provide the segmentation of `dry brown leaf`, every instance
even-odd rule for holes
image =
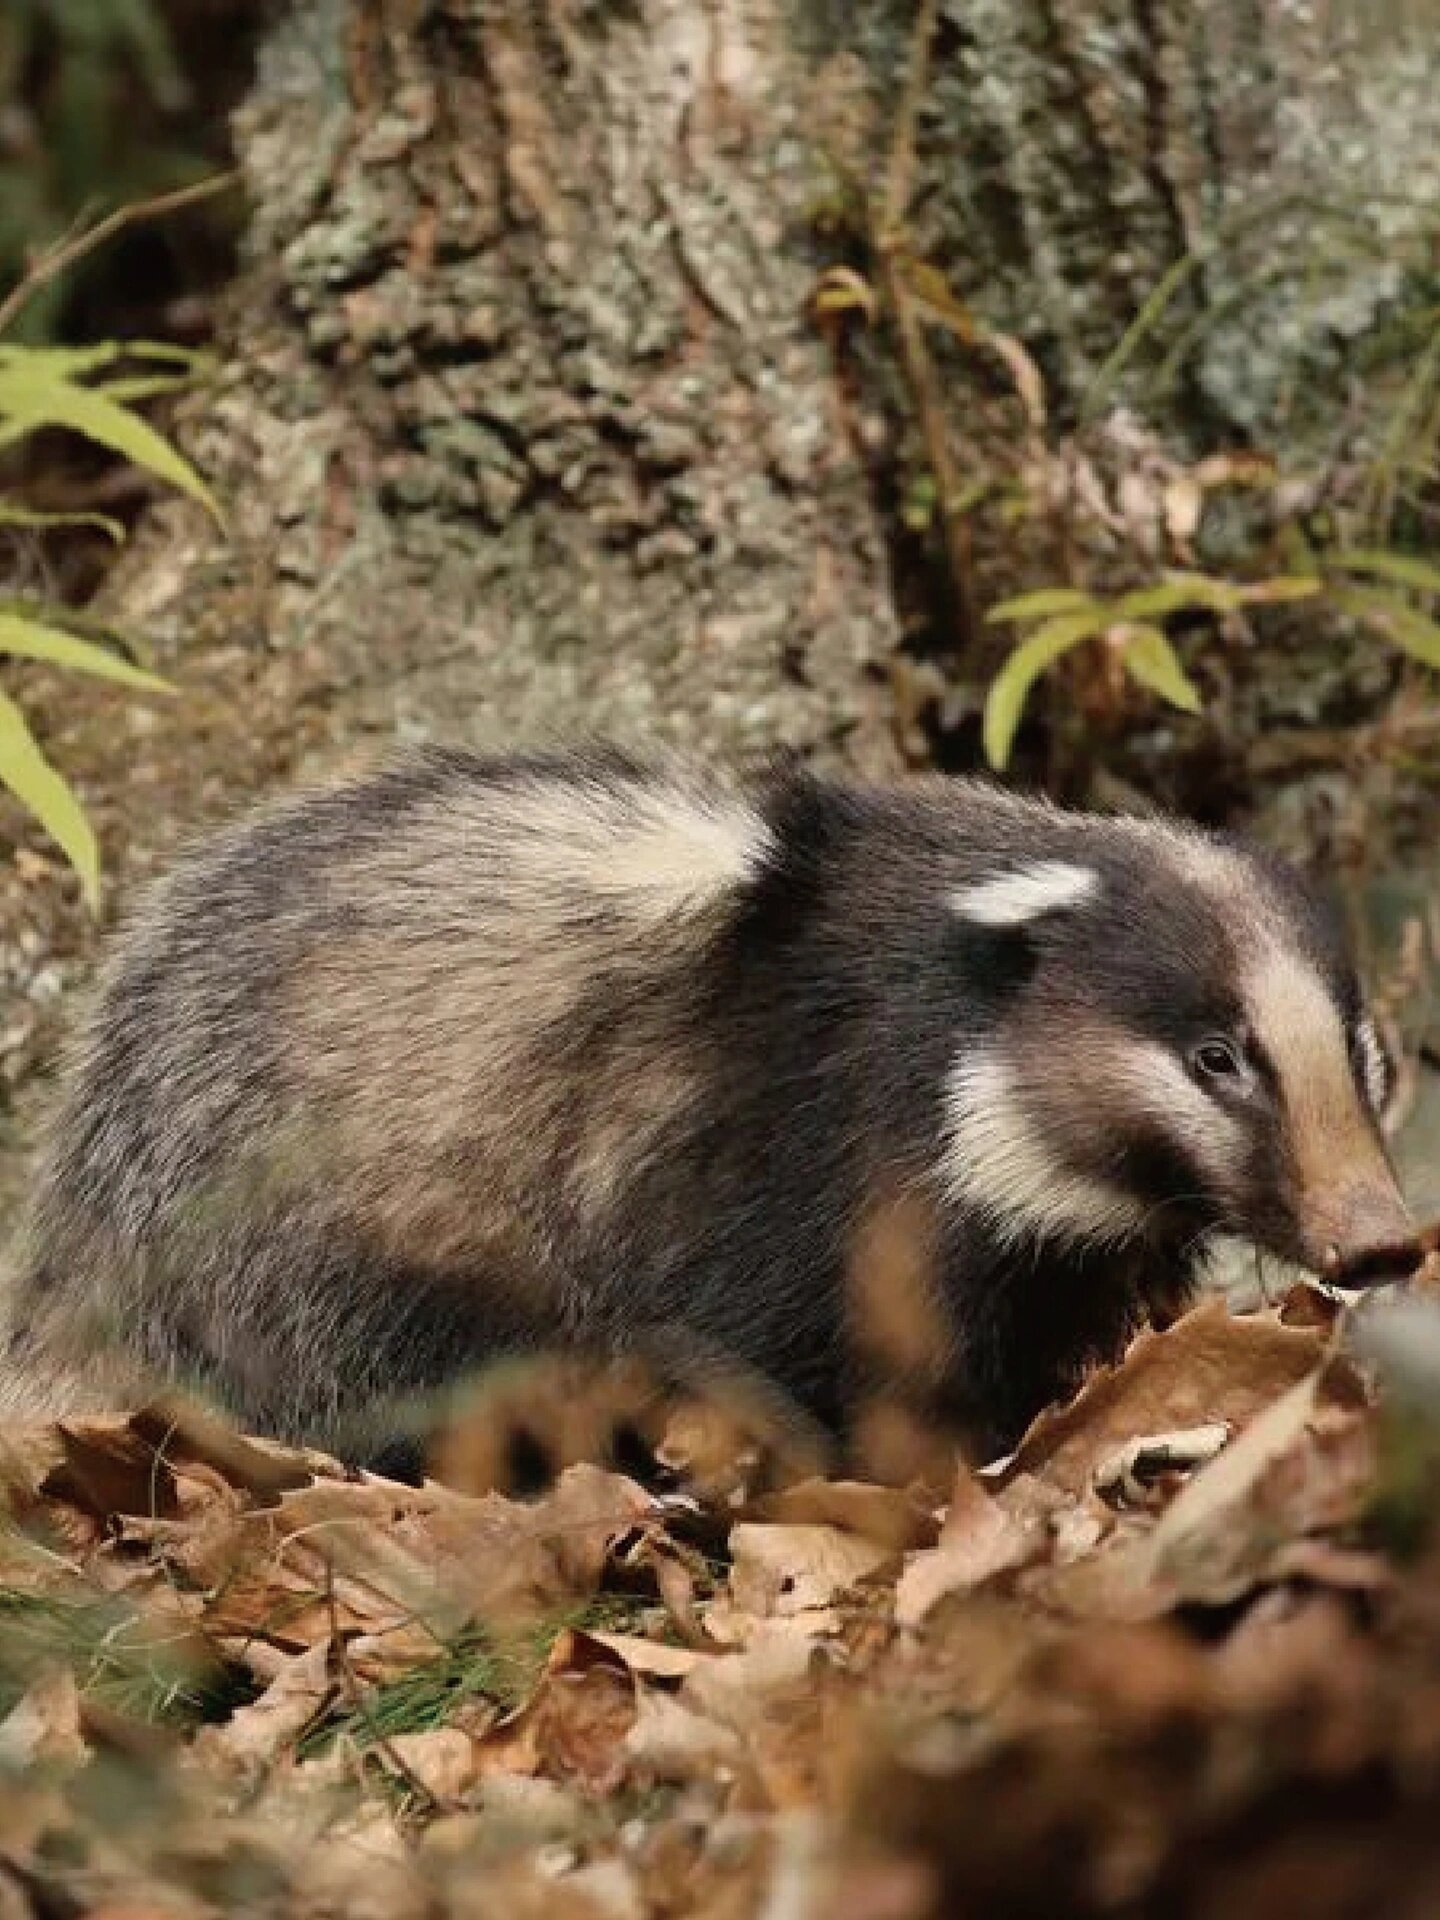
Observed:
[[[475,1744],[477,1774],[498,1772],[539,1773],[573,1785],[588,1796],[600,1797],[616,1789],[626,1770],[624,1739],[638,1712],[638,1684],[620,1657],[592,1635],[566,1631],[558,1637],[541,1681],[526,1706]]]
[[[722,1594],[708,1604],[704,1612],[704,1650],[746,1650],[772,1637],[798,1638],[811,1646],[842,1632],[848,1615],[839,1607],[806,1608],[793,1615],[760,1616],[739,1607],[729,1595]]]
[[[681,1689],[681,1699],[708,1717],[742,1731],[773,1696],[808,1686],[817,1650],[828,1636],[815,1632],[810,1625],[813,1615],[805,1614],[760,1622],[745,1650],[707,1658],[688,1675]]]
[[[85,1920],[212,1920],[216,1911],[210,1904],[199,1899],[179,1897],[171,1887],[157,1889],[150,1899],[141,1894],[103,1901],[87,1909]],[[31,1910],[26,1908],[27,1920]]]
[[[426,1826],[419,1847],[422,1858],[472,1868],[477,1860],[579,1840],[593,1820],[593,1813],[575,1790],[538,1776],[492,1769],[486,1771],[470,1799],[480,1801],[477,1807],[441,1813]]]
[[[398,1539],[431,1559],[442,1582],[477,1614],[491,1620],[509,1613],[541,1612],[593,1594],[616,1543],[638,1530],[660,1529],[664,1510],[650,1494],[626,1477],[583,1463],[567,1469],[550,1493],[535,1503],[516,1503],[492,1495],[477,1501],[454,1496],[439,1498],[423,1516],[417,1508],[395,1528]]]
[[[712,1653],[704,1653],[691,1646],[679,1646],[647,1639],[642,1636],[591,1629],[583,1636],[615,1654],[630,1672],[647,1679],[680,1680],[691,1674],[699,1663],[720,1657]]]
[[[624,1860],[612,1857],[586,1863],[560,1876],[557,1883],[566,1897],[580,1897],[591,1901],[599,1920],[645,1920],[646,1906],[633,1868]]]
[[[382,1762],[398,1768],[408,1782],[417,1782],[438,1805],[452,1805],[461,1800],[478,1777],[477,1744],[473,1736],[457,1728],[449,1726],[390,1736],[379,1751]]]
[[[1288,1289],[1279,1304],[1278,1312],[1281,1323],[1287,1326],[1310,1328],[1328,1336],[1340,1316],[1341,1309],[1339,1301],[1322,1293],[1307,1281],[1300,1281]]]
[[[796,1614],[811,1608],[822,1608],[896,1557],[889,1550],[857,1535],[823,1524],[786,1525],[748,1522],[733,1527],[730,1537],[732,1564],[730,1583],[735,1605],[740,1610],[761,1616]]]
[[[785,1524],[822,1524],[852,1534],[896,1555],[935,1544],[940,1528],[933,1512],[912,1495],[899,1489],[853,1481],[834,1481],[812,1478],[750,1504],[746,1519]]]
[[[301,1920],[427,1920],[433,1909],[424,1883],[415,1871],[393,1811],[382,1799],[364,1802],[346,1821],[326,1823],[297,1846],[288,1911]]]
[[[1348,1370],[1333,1366],[1311,1372],[1254,1419],[1245,1431],[1186,1485],[1159,1521],[1151,1538],[1153,1572],[1190,1598],[1221,1602],[1237,1597],[1262,1577],[1273,1577],[1278,1553],[1308,1530],[1353,1517],[1369,1481],[1373,1461],[1368,1424],[1353,1408],[1336,1407],[1330,1397],[1352,1398]]]
[[[254,1773],[276,1761],[321,1711],[335,1690],[329,1667],[329,1640],[322,1640],[300,1653],[285,1658],[264,1692],[254,1702],[238,1708],[223,1725],[201,1728],[191,1750],[202,1764],[221,1764]]]
[[[494,1494],[475,1499],[432,1484],[416,1489],[367,1477],[359,1481],[320,1479],[242,1517],[237,1531],[210,1543],[207,1552],[233,1556],[206,1618],[212,1633],[229,1639],[255,1635],[296,1650],[336,1631],[364,1642],[364,1656],[351,1651],[357,1671],[367,1678],[385,1677],[429,1657],[471,1619],[502,1626],[590,1596],[613,1546],[637,1528],[658,1526],[659,1506],[634,1483],[596,1468],[581,1465],[568,1471],[544,1500],[522,1504]]]
[[[625,1737],[626,1758],[637,1768],[659,1778],[681,1779],[711,1773],[717,1765],[734,1766],[743,1758],[743,1748],[734,1731],[670,1695],[647,1689],[641,1694],[635,1719]]]
[[[1037,1522],[1018,1519],[988,1492],[974,1474],[961,1468],[937,1547],[910,1557],[896,1589],[895,1608],[897,1625],[916,1627],[941,1598],[949,1594],[968,1592],[994,1577],[1028,1563],[1044,1552],[1044,1534]]]
[[[104,1521],[123,1514],[170,1518],[177,1510],[174,1470],[152,1444],[135,1433],[128,1422],[118,1426],[97,1422],[80,1422],[56,1427],[61,1457],[38,1488],[42,1497],[74,1506],[93,1519]]]
[[[132,1416],[128,1424],[132,1432],[175,1467],[207,1466],[230,1486],[263,1502],[307,1483],[319,1472],[335,1469],[326,1456],[243,1436],[194,1403],[176,1397],[152,1403]]]
[[[1017,1587],[1025,1597],[1057,1615],[1074,1620],[1135,1623],[1158,1620],[1173,1610],[1180,1596],[1170,1584],[1159,1577],[1154,1566],[1149,1527],[1130,1522],[1109,1534],[1094,1552],[1065,1561],[1057,1560],[1023,1570],[1017,1577]]]
[[[1221,1422],[1238,1428],[1316,1367],[1322,1350],[1320,1338],[1312,1330],[1286,1327],[1265,1316],[1234,1318],[1221,1300],[1207,1299],[1164,1332],[1146,1331],[1136,1338],[1119,1364],[1096,1372],[1067,1407],[1042,1412],[1022,1439],[1002,1481],[1028,1471],[1073,1494],[1083,1493],[1092,1483],[1096,1467],[1126,1442],[1151,1434]]]
[[[1268,1570],[1275,1580],[1297,1580],[1332,1589],[1360,1593],[1379,1593],[1393,1588],[1396,1583],[1395,1569],[1381,1556],[1372,1552],[1339,1547],[1322,1538],[1292,1540],[1278,1550]]]
[[[1222,1574],[1212,1555],[1222,1563],[1230,1557],[1228,1538],[1264,1472],[1302,1437],[1317,1407],[1322,1377],[1317,1367],[1264,1409],[1238,1438],[1189,1482],[1162,1516],[1152,1536],[1151,1547],[1157,1574],[1203,1582]]]
[[[54,1768],[67,1771],[86,1764],[91,1754],[83,1733],[80,1696],[73,1673],[59,1666],[36,1678],[0,1724],[0,1766],[7,1769]]]

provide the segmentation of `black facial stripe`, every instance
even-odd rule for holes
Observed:
[[[1219,1221],[1219,1210],[1209,1193],[1209,1181],[1182,1143],[1158,1131],[1147,1131],[1126,1142],[1123,1167],[1126,1183],[1141,1196],[1153,1196],[1154,1211],[1147,1216],[1146,1225],[1152,1235],[1163,1239],[1195,1231],[1197,1224]]]

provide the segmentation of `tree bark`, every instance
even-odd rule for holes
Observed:
[[[495,744],[580,729],[705,746],[832,749],[880,767],[894,758],[863,671],[896,644],[883,537],[864,463],[836,403],[824,344],[803,319],[814,266],[797,237],[813,175],[800,120],[805,65],[771,1],[655,0],[643,7],[339,4],[322,0],[276,33],[237,133],[254,205],[247,275],[234,303],[223,392],[198,415],[192,445],[234,507],[227,541],[144,554],[141,578],[174,583],[145,605],[152,632],[223,605],[231,631],[279,656],[302,649],[345,705],[344,729],[453,734]]]

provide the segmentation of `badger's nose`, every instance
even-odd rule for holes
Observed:
[[[1320,1257],[1316,1264],[1321,1277],[1343,1287],[1362,1287],[1408,1278],[1417,1268],[1423,1258],[1416,1227],[1397,1189],[1391,1184],[1342,1189],[1333,1202],[1323,1207],[1316,1237],[1320,1244]]]

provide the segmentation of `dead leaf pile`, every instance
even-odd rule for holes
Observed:
[[[1124,1360],[1037,1421],[1008,1461],[979,1473],[958,1464],[943,1507],[921,1491],[813,1475],[743,1497],[723,1474],[661,1495],[599,1465],[575,1464],[535,1501],[403,1485],[240,1435],[179,1406],[0,1436],[0,1916],[467,1915],[935,1920],[952,1915],[1148,1916],[1427,1915],[1440,1910],[1440,1553],[1433,1443],[1416,1466],[1388,1412],[1369,1371],[1341,1355],[1325,1313],[1232,1318],[1212,1303],[1135,1342]]]

